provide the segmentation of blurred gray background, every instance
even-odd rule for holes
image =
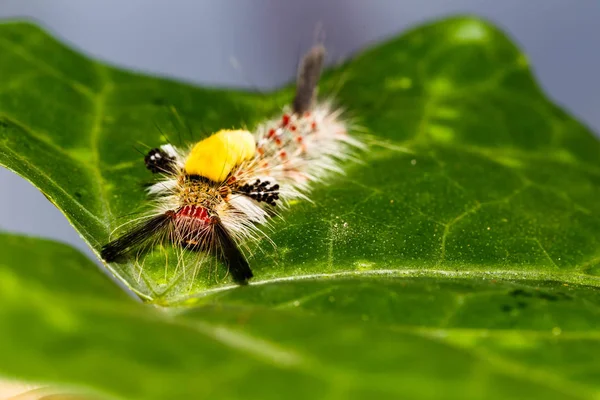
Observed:
[[[475,14],[491,20],[509,33],[529,56],[538,78],[549,95],[597,132],[600,128],[600,1],[596,0],[194,0],[153,1],[149,0],[0,0],[0,19],[21,17],[36,20],[63,40],[95,57],[120,66],[172,77],[195,83],[269,89],[293,78],[299,54],[314,42],[314,34],[320,24],[326,35],[326,45],[333,60],[342,58],[371,43],[380,41],[425,21],[454,14]],[[59,211],[28,183],[0,167],[0,229],[55,238],[72,244],[90,254],[86,246]],[[238,59],[241,69],[235,69],[229,60]]]

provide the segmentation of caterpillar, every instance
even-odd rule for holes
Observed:
[[[325,48],[319,45],[312,48],[302,59],[299,65],[296,82],[296,92],[292,104],[284,108],[282,114],[259,125],[254,131],[223,129],[185,149],[179,149],[169,143],[150,150],[144,158],[146,168],[158,176],[157,182],[148,187],[147,191],[154,201],[152,212],[136,222],[122,235],[103,246],[100,256],[107,262],[119,262],[131,255],[152,247],[158,243],[166,243],[186,251],[202,252],[216,258],[226,267],[234,282],[241,285],[247,284],[253,273],[241,248],[249,241],[264,237],[261,227],[267,225],[280,208],[285,207],[294,199],[309,199],[308,195],[313,184],[322,180],[331,173],[342,173],[340,162],[351,157],[353,150],[364,147],[362,142],[348,134],[349,124],[341,118],[341,110],[333,108],[331,101],[317,101],[317,85],[320,77],[325,54]]]

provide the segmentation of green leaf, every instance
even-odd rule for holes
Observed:
[[[449,278],[398,278],[380,277],[367,280],[356,277],[334,280],[310,280],[253,286],[220,292],[220,296],[204,297],[196,308],[168,312],[130,300],[82,254],[59,243],[2,234],[0,240],[0,372],[4,376],[83,387],[113,397],[132,399],[195,398],[354,398],[503,398],[585,399],[600,396],[598,356],[600,349],[600,294],[596,288],[552,282],[473,280]]]
[[[323,77],[322,93],[340,88],[335,98],[371,132],[370,149],[363,156],[363,163],[346,164],[347,176],[334,178],[316,189],[310,202],[296,204],[276,226],[272,236],[276,249],[265,240],[250,261],[258,281],[291,276],[346,272],[365,274],[386,270],[406,274],[408,270],[446,271],[453,274],[487,271],[503,276],[514,272],[525,278],[561,277],[570,281],[596,281],[583,271],[598,257],[600,222],[598,216],[600,145],[586,129],[544,98],[530,76],[525,57],[496,29],[473,19],[453,19],[416,30],[367,52]],[[276,113],[290,98],[290,89],[272,96],[197,88],[171,81],[129,73],[94,62],[62,46],[34,26],[10,22],[0,27],[1,69],[0,112],[2,135],[0,161],[38,186],[66,215],[96,252],[108,239],[110,232],[129,220],[146,205],[142,183],[151,181],[136,147],[189,140],[224,127],[252,125]],[[140,295],[162,303],[229,282],[211,266],[197,271],[192,261],[187,268],[177,268],[166,256],[110,267]]]
[[[0,362],[5,374],[92,387],[125,398],[229,397],[236,398],[326,397],[455,398],[600,398],[599,340],[600,228],[600,145],[590,131],[545,98],[533,79],[525,58],[498,29],[473,18],[454,18],[417,29],[362,54],[325,75],[320,93],[331,95],[369,130],[368,149],[361,163],[347,163],[344,177],[335,177],[314,191],[311,203],[294,204],[271,235],[278,248],[264,244],[251,260],[256,284],[233,289],[222,276],[209,269],[184,276],[160,259],[147,259],[142,270],[135,264],[109,266],[138,293],[159,303],[187,305],[180,313],[162,312],[99,292],[88,296],[62,294],[70,285],[59,261],[53,262],[55,286],[30,284],[36,263],[12,257],[2,263],[5,286],[19,288],[0,293],[2,320],[0,341],[15,345]],[[150,179],[135,148],[139,142],[153,146],[189,135],[166,105],[172,105],[197,138],[223,127],[254,126],[292,98],[289,88],[268,96],[213,89],[202,89],[163,79],[137,75],[96,63],[66,48],[30,24],[0,24],[0,75],[7,78],[0,81],[0,162],[30,180],[58,206],[96,251],[108,238],[110,232],[146,204],[140,183]],[[43,319],[62,309],[78,322],[70,332]],[[40,324],[36,331],[23,334],[31,320]]]

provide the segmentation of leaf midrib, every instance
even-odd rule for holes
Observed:
[[[248,286],[260,286],[284,282],[296,282],[314,280],[334,280],[338,278],[354,278],[358,277],[371,278],[384,276],[392,278],[426,278],[479,279],[492,280],[494,279],[512,281],[558,282],[562,284],[574,284],[585,286],[600,287],[600,277],[583,274],[576,274],[568,272],[562,272],[503,270],[490,270],[490,266],[483,266],[478,269],[432,269],[426,268],[388,269],[377,269],[354,271],[349,270],[332,273],[323,273],[288,276],[251,281]],[[195,295],[179,297],[175,302],[168,304],[183,304],[192,299],[201,299],[221,292],[239,289],[241,287],[232,284],[206,289]]]

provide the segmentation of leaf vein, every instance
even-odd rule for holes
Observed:
[[[12,52],[31,64],[31,66],[65,83],[79,93],[91,99],[93,99],[96,95],[92,89],[80,83],[68,78],[59,71],[39,58],[25,50],[24,46],[16,44],[1,37],[0,38],[0,46]]]
[[[106,68],[102,66],[98,66],[99,74],[105,83],[95,99],[93,105],[93,116],[92,126],[89,134],[90,138],[90,146],[92,153],[92,164],[91,162],[92,172],[96,179],[96,184],[100,201],[102,205],[104,220],[107,231],[113,219],[106,187],[106,183],[102,174],[100,161],[99,148],[99,141],[101,137],[103,121],[105,113],[106,105],[109,96],[113,89],[113,84],[109,82]]]

